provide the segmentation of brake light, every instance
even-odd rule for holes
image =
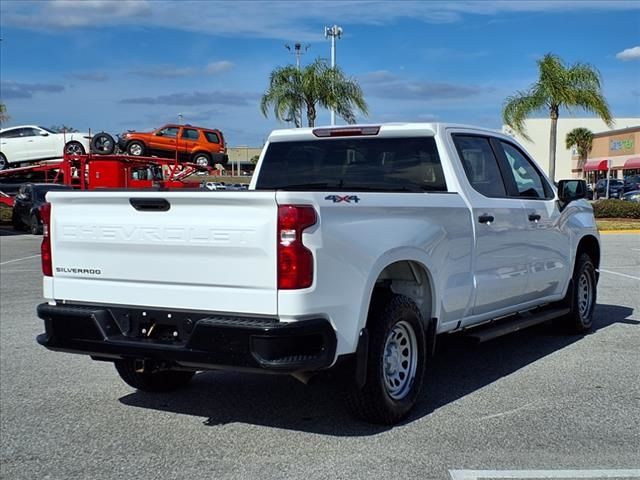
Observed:
[[[39,209],[40,217],[43,223],[43,237],[41,245],[41,251],[42,271],[44,276],[52,276],[52,258],[50,234],[51,204],[49,203],[44,203]]]
[[[278,289],[300,289],[310,287],[313,281],[313,254],[302,244],[302,234],[304,230],[317,222],[317,217],[314,207],[307,205],[280,205],[278,209],[278,236],[277,240],[278,270]]]
[[[328,128],[319,128],[312,131],[316,137],[334,137],[359,136],[378,135],[380,128],[379,126],[365,126],[363,127],[350,127]]]

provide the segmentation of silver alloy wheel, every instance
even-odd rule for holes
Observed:
[[[80,155],[84,154],[84,150],[81,144],[76,142],[70,142],[69,144],[68,142],[66,149],[66,153],[70,155]]]
[[[392,329],[389,333],[385,342],[383,364],[383,374],[385,387],[388,394],[392,399],[397,400],[403,399],[410,391],[414,381],[417,369],[418,355],[418,348],[416,335],[412,326],[407,321],[399,321]]]
[[[203,155],[200,155],[195,158],[195,164],[200,167],[207,167],[209,163],[209,158]]]
[[[588,318],[591,312],[593,301],[593,282],[592,278],[587,271],[583,271],[578,282],[578,291],[577,293],[578,297],[577,301],[578,305],[578,312],[580,316],[580,319]]]
[[[141,145],[137,143],[135,143],[130,145],[128,150],[130,154],[135,156],[139,156],[141,155],[143,150]]]

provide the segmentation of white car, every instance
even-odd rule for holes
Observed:
[[[90,150],[90,137],[88,133],[77,132],[73,133],[58,133],[44,127],[29,125],[24,125],[0,129],[0,171],[21,163],[52,159],[62,157],[64,151],[69,154],[84,154]]]

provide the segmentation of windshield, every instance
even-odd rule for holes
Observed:
[[[268,147],[260,171],[256,189],[261,190],[283,189],[290,190],[344,190],[420,192],[431,191],[447,191],[446,184],[434,138],[430,137],[420,138],[353,138],[271,143]]]

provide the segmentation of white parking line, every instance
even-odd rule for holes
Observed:
[[[576,479],[595,479],[618,478],[628,478],[635,479],[640,478],[640,469],[622,469],[618,470],[448,470],[452,480],[505,479]]]
[[[18,262],[29,259],[39,257],[42,255],[38,254],[36,255],[34,255],[17,259],[7,261],[3,262],[0,263],[0,266],[6,265],[12,263]]]
[[[640,277],[633,276],[621,273],[603,269],[599,269],[600,272],[602,272],[610,274],[628,278],[636,280],[640,280]]]

